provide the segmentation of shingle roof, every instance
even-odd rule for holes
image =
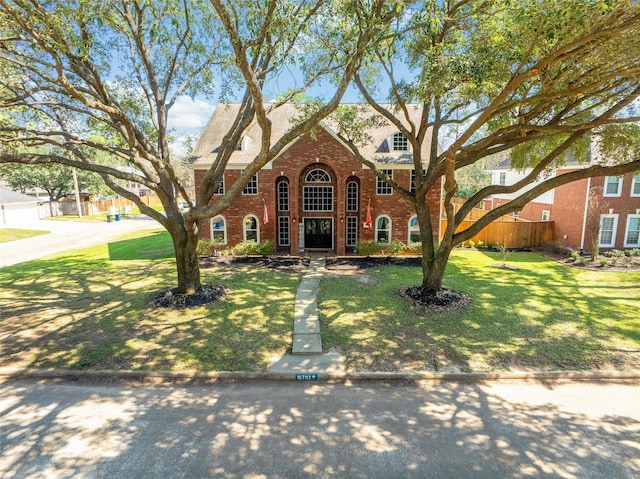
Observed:
[[[9,190],[4,189],[0,189],[0,203],[6,204],[15,203],[31,203],[35,202],[42,201],[37,198],[17,192]]]
[[[209,166],[214,160],[223,138],[236,116],[240,107],[239,103],[222,103],[217,106],[202,133],[192,154],[192,166]],[[383,126],[373,127],[366,132],[371,137],[371,141],[365,145],[360,147],[361,154],[370,161],[385,164],[411,164],[413,157],[412,152],[400,151],[392,151],[382,145],[397,131],[396,127],[385,121]],[[248,129],[245,135],[242,151],[235,151],[228,164],[245,165],[251,162],[259,152],[260,145],[261,131],[258,124],[254,122]],[[272,123],[272,144],[282,137],[291,126],[291,121],[300,116],[300,112],[294,104],[285,104],[271,112],[269,116]],[[410,105],[408,110],[413,123],[418,125],[421,115],[421,109],[416,106]],[[320,124],[328,131],[333,134],[336,129],[335,123],[328,119]],[[372,108],[367,105],[358,105],[364,115],[371,116],[376,114]],[[423,158],[427,159],[430,148],[429,134],[423,145]]]

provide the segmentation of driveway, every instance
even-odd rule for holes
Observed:
[[[640,406],[637,384],[609,383],[605,384],[517,383],[359,382],[342,384],[285,382],[218,384],[188,386],[134,385],[99,382],[69,382],[6,380],[0,387],[0,476],[6,479],[44,477],[67,478],[349,478],[499,478],[630,479],[640,477]]]
[[[49,234],[37,236],[15,241],[0,243],[0,267],[7,266],[44,257],[72,249],[100,244],[120,235],[143,229],[161,228],[160,224],[151,218],[141,215],[142,216],[129,217],[109,223],[105,222],[85,222],[46,220],[25,221],[20,224],[12,224],[12,227],[18,228],[50,231]]]

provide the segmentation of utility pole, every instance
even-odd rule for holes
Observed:
[[[77,176],[77,172],[76,168],[72,168],[73,183],[75,192],[75,197],[78,214],[81,219],[82,217],[82,213],[79,188]]]

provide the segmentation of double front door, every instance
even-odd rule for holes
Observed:
[[[304,218],[304,248],[307,249],[333,249],[333,244],[332,238],[333,234],[333,218]]]

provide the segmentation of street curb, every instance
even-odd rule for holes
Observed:
[[[300,375],[306,379],[311,376],[317,380],[350,380],[357,381],[376,380],[380,381],[393,380],[415,381],[474,382],[511,380],[550,381],[610,381],[629,380],[640,383],[640,370],[620,371],[540,371],[518,372],[481,372],[459,373],[403,372],[311,372],[307,375],[296,372],[247,372],[217,371],[213,372],[181,371],[85,370],[66,370],[56,369],[48,370],[25,368],[0,368],[0,379],[98,379],[129,380],[153,380],[163,382],[188,381],[240,381],[259,380],[263,381],[274,380],[298,380]]]

